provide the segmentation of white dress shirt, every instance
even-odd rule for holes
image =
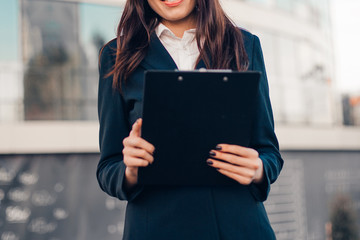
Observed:
[[[164,25],[165,24],[160,23],[155,30],[156,33],[161,42],[172,58],[176,64],[179,70],[194,70],[197,58],[199,57],[199,52],[195,35],[196,30],[192,29],[185,31],[182,38],[177,37],[171,30]]]

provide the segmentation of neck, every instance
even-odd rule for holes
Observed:
[[[161,22],[173,32],[177,37],[182,38],[184,34],[185,31],[191,29],[196,28],[196,20],[194,12],[187,17],[183,19],[176,21],[170,21],[162,19]]]

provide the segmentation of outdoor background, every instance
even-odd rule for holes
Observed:
[[[121,239],[122,234],[125,203],[108,196],[99,189],[95,174],[99,157],[98,148],[97,97],[98,73],[98,51],[103,44],[114,38],[124,1],[119,0],[0,0],[0,240],[76,240]],[[223,7],[236,24],[259,36],[264,53],[276,126],[276,130],[285,164],[278,181],[273,185],[269,199],[265,203],[273,227],[279,240],[324,240],[359,239],[360,231],[360,59],[360,0],[222,0]]]

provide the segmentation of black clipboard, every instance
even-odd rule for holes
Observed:
[[[224,70],[206,71],[152,71],[145,72],[145,77],[143,101],[143,113],[142,138],[155,145],[154,163],[144,168],[139,168],[138,177],[138,183],[144,185],[163,185],[206,186],[238,184],[235,181],[221,174],[211,167],[207,165],[206,161],[209,157],[209,151],[220,143],[235,144],[248,147],[251,137],[253,117],[255,112],[254,108],[259,90],[260,72],[237,72]]]

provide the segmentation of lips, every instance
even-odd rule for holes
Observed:
[[[162,0],[162,3],[163,1],[165,5],[169,7],[175,7],[179,5],[180,5],[183,0]]]

